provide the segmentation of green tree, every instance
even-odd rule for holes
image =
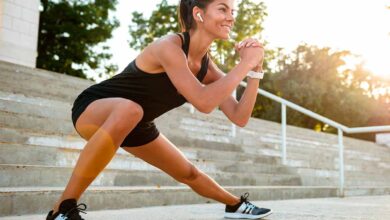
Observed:
[[[99,74],[112,74],[117,70],[117,66],[112,64],[106,64],[107,60],[113,56],[107,52],[108,46],[101,44],[111,37],[113,29],[119,26],[118,20],[109,16],[109,11],[115,11],[116,0],[41,0],[41,7],[39,27],[38,54],[37,63],[37,67],[57,72],[84,78],[87,78],[86,71],[93,70]],[[97,52],[99,45],[101,48]]]
[[[180,30],[177,14],[177,5],[169,5],[166,0],[162,0],[161,3],[156,6],[157,9],[153,11],[149,19],[144,18],[142,13],[135,11],[132,14],[132,23],[129,27],[129,31],[133,41],[130,42],[130,47],[136,50],[142,50],[149,44],[155,40],[169,33],[179,32]]]
[[[369,91],[362,84],[377,85],[371,80],[372,74],[365,70],[362,63],[353,68],[345,68],[345,58],[355,56],[347,51],[334,51],[329,48],[321,48],[304,44],[299,46],[291,53],[286,54],[282,53],[278,59],[278,72],[272,76],[273,87],[277,94],[283,98],[347,126],[354,127],[367,125],[371,117],[377,113],[380,103],[372,97],[368,95]],[[289,124],[314,129],[319,131],[334,132],[336,130],[321,122],[293,110],[289,109],[287,119]],[[269,109],[265,112],[267,116],[273,113],[277,116],[276,121],[280,121],[280,104],[274,109]],[[258,116],[263,118],[263,114]]]
[[[390,125],[390,80],[376,75],[365,69],[363,62],[354,67],[352,70],[344,70],[341,75],[343,84],[349,92],[353,92],[357,96],[355,105],[353,107],[359,108],[363,111],[367,111],[364,115],[366,120],[357,126],[371,126]],[[375,133],[364,133],[362,134],[350,135],[350,136],[363,139],[371,140],[375,140]]]

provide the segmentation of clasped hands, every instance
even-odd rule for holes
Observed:
[[[262,71],[262,67],[264,58],[264,49],[263,44],[258,41],[257,39],[251,38],[250,38],[245,39],[245,40],[235,44],[235,50],[239,53],[241,58],[241,62],[246,62],[254,68],[252,70],[257,72]]]

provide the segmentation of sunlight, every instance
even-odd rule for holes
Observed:
[[[390,80],[390,67],[389,56],[379,54],[375,57],[370,58],[372,59],[367,58],[366,68],[374,74],[380,76],[380,77],[385,79]],[[387,60],[387,61],[385,60],[386,58]]]
[[[390,57],[390,27],[387,25],[390,20],[390,10],[386,6],[390,4],[388,1],[384,0],[371,1],[367,0],[362,1],[342,0],[344,1],[334,0],[321,1],[303,0],[286,1],[284,0],[264,0],[269,15],[265,21],[265,28],[263,36],[270,44],[270,46],[286,48],[288,50],[294,49],[299,44],[304,42],[312,45],[316,45],[322,47],[330,47],[337,50],[348,50],[362,58],[366,64],[366,69],[372,71],[373,74],[390,79],[390,63],[388,60]]]

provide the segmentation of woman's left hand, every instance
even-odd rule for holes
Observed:
[[[263,44],[258,41],[257,39],[249,38],[239,43],[235,44],[235,49],[238,51],[246,47],[262,47],[263,49]],[[259,62],[259,64],[252,70],[258,72],[262,71],[263,59]]]

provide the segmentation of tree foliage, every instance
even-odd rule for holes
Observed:
[[[135,11],[132,14],[132,23],[129,27],[129,31],[132,38],[130,45],[133,49],[138,50],[142,50],[149,44],[155,40],[169,33],[174,33],[180,31],[178,19],[177,14],[177,5],[169,5],[166,0],[162,0],[160,4],[157,5],[157,9],[153,11],[149,19],[144,18],[142,13]]]
[[[283,98],[342,124],[352,127],[368,126],[378,114],[384,114],[390,117],[389,110],[385,104],[374,97],[370,95],[372,90],[383,86],[385,82],[378,79],[373,80],[373,74],[364,69],[363,62],[353,67],[346,67],[345,58],[356,56],[347,51],[334,51],[330,48],[320,48],[316,46],[303,44],[297,47],[293,52],[289,53],[280,52],[278,58],[278,67],[276,73],[271,78],[272,86],[276,94]],[[318,131],[335,132],[335,129],[308,116],[302,114],[289,108],[287,116],[288,124],[314,129]],[[262,111],[254,112],[257,117],[269,119],[269,115],[276,114],[272,119],[276,121],[280,121],[280,105],[278,104]],[[366,135],[356,135],[360,137],[369,137]]]
[[[41,0],[41,7],[39,27],[38,54],[37,63],[37,67],[49,70],[79,77],[86,78],[86,72],[89,70],[94,70],[101,74],[111,74],[117,70],[117,66],[105,63],[113,56],[107,52],[110,47],[100,44],[112,37],[112,30],[120,25],[116,18],[110,18],[109,11],[115,11],[116,0]],[[101,51],[96,51],[96,46],[102,46]]]

